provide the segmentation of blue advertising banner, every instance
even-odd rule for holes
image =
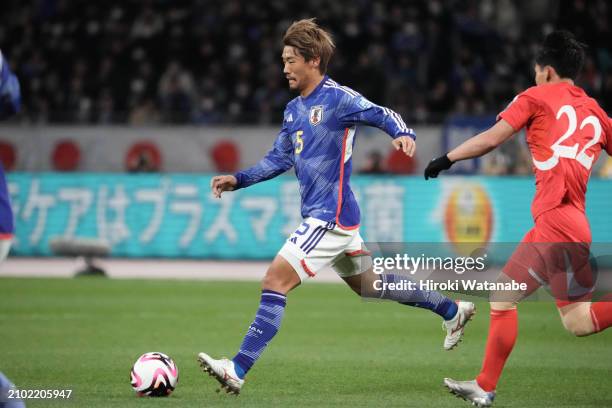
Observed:
[[[225,193],[221,199],[215,199],[210,193],[210,175],[176,174],[160,175],[13,173],[8,176],[10,194],[15,211],[16,239],[11,254],[26,256],[50,256],[49,240],[54,237],[97,237],[111,243],[113,257],[173,257],[247,259],[266,259],[274,256],[286,238],[301,223],[299,194],[296,180],[291,176],[283,176],[237,192]],[[362,236],[368,242],[518,242],[533,225],[530,213],[530,205],[534,190],[533,178],[491,177],[448,177],[426,182],[421,177],[353,176],[351,184],[360,204],[362,215]],[[608,209],[612,199],[612,181],[591,180],[586,203],[595,242],[612,242],[612,219]]]

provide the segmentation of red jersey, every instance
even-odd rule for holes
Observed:
[[[600,107],[597,102],[586,94],[583,89],[565,82],[532,87],[518,95],[506,109],[498,115],[498,119],[504,119],[517,131],[526,126],[526,140],[532,156],[533,168],[536,180],[536,192],[531,209],[534,219],[544,212],[557,207],[562,203],[573,205],[581,211],[585,212],[585,196],[590,173],[602,150],[612,156],[612,125],[607,115]]]

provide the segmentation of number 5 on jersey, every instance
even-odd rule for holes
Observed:
[[[302,151],[304,146],[304,142],[302,138],[303,133],[304,132],[300,130],[296,132],[296,139],[295,154],[300,154]]]
[[[585,118],[581,123],[579,129],[581,130],[588,125],[592,126],[593,130],[593,138],[578,152],[579,145],[576,142],[573,146],[562,145],[563,142],[575,133],[577,126],[577,117],[575,109],[570,105],[564,105],[559,110],[556,116],[557,120],[563,115],[566,115],[568,119],[568,129],[551,147],[553,154],[549,159],[543,161],[533,160],[535,166],[540,170],[549,170],[555,167],[558,163],[560,158],[574,159],[587,169],[590,169],[593,163],[594,157],[587,154],[586,152],[589,148],[598,143],[601,136],[602,130],[601,124],[597,117],[592,115]]]

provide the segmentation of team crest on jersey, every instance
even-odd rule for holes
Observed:
[[[317,125],[322,121],[323,111],[323,106],[321,105],[316,105],[318,106],[313,106],[310,111],[309,119],[311,124],[313,125]]]

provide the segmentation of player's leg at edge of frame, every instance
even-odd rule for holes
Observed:
[[[482,369],[476,379],[469,381],[457,381],[450,378],[444,378],[444,384],[451,393],[479,407],[488,407],[492,405],[496,395],[496,387],[506,362],[515,344],[518,333],[518,316],[516,306],[518,302],[491,302],[491,319],[489,332]],[[583,302],[557,301],[557,305],[564,327],[573,334],[580,337],[598,333],[612,326],[612,294],[607,294],[600,302]]]

